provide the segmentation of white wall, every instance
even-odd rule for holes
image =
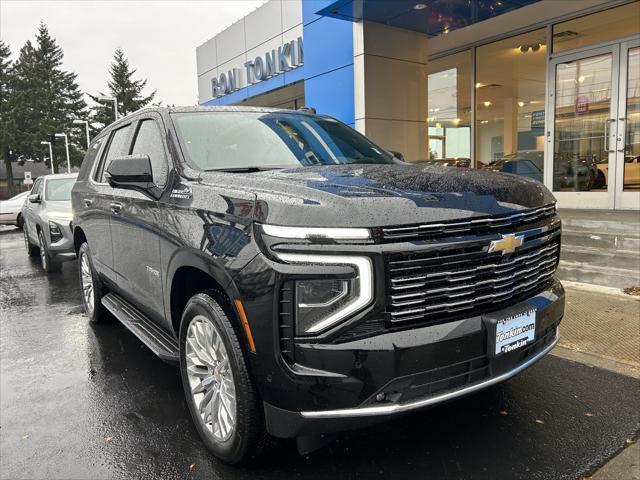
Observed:
[[[355,124],[356,128],[384,148],[401,152],[407,160],[415,160],[427,158],[428,151],[426,118],[427,114],[427,75],[426,71],[427,51],[427,37],[423,34],[370,22],[359,22],[354,25],[354,82]]]
[[[201,45],[196,48],[198,82],[198,94],[199,104],[212,99],[211,84],[211,79],[232,68],[239,68],[244,76],[244,63],[248,60],[252,60],[257,56],[282,46],[284,43],[302,36],[302,7],[301,0],[271,0],[266,3]],[[243,77],[243,86],[247,83]]]

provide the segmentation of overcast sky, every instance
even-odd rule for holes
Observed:
[[[262,4],[265,0],[153,1],[66,1],[46,0],[34,1],[0,0],[0,37],[10,46],[14,59],[27,40],[33,40],[40,20],[44,21],[64,52],[64,68],[77,73],[79,86],[83,91],[94,94],[100,90],[106,93],[107,71],[116,48],[120,47],[125,51],[131,66],[137,70],[136,78],[148,78],[148,90],[157,90],[156,100],[175,105],[192,105],[197,103],[196,47]]]

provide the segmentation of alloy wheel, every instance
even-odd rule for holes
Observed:
[[[192,320],[187,330],[185,352],[188,379],[192,397],[202,423],[217,442],[225,442],[231,437],[236,427],[236,394],[234,380],[226,347],[219,332],[210,319],[202,315],[197,315]]]
[[[81,280],[82,292],[87,312],[86,312],[89,316],[92,314],[94,307],[94,299],[93,290],[94,292],[93,278],[90,264],[89,263],[88,256],[85,252],[81,257],[80,261],[81,267]]]

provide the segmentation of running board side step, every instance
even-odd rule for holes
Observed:
[[[101,302],[106,309],[112,314],[155,354],[164,361],[177,364],[179,363],[179,345],[177,340],[168,332],[163,329],[130,303],[115,293],[109,293],[103,296]]]

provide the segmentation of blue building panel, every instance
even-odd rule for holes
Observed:
[[[302,2],[303,14],[303,33],[305,56],[304,86],[305,92],[305,104],[315,108],[319,113],[331,115],[350,125],[355,123],[354,102],[353,44],[353,25],[349,22],[339,19],[317,16],[317,12],[333,3],[331,0],[306,0]]]
[[[330,115],[335,117],[353,127],[355,122],[354,101],[354,82],[353,65],[349,65],[342,68],[325,73],[305,80],[305,105],[316,108],[318,113]]]

